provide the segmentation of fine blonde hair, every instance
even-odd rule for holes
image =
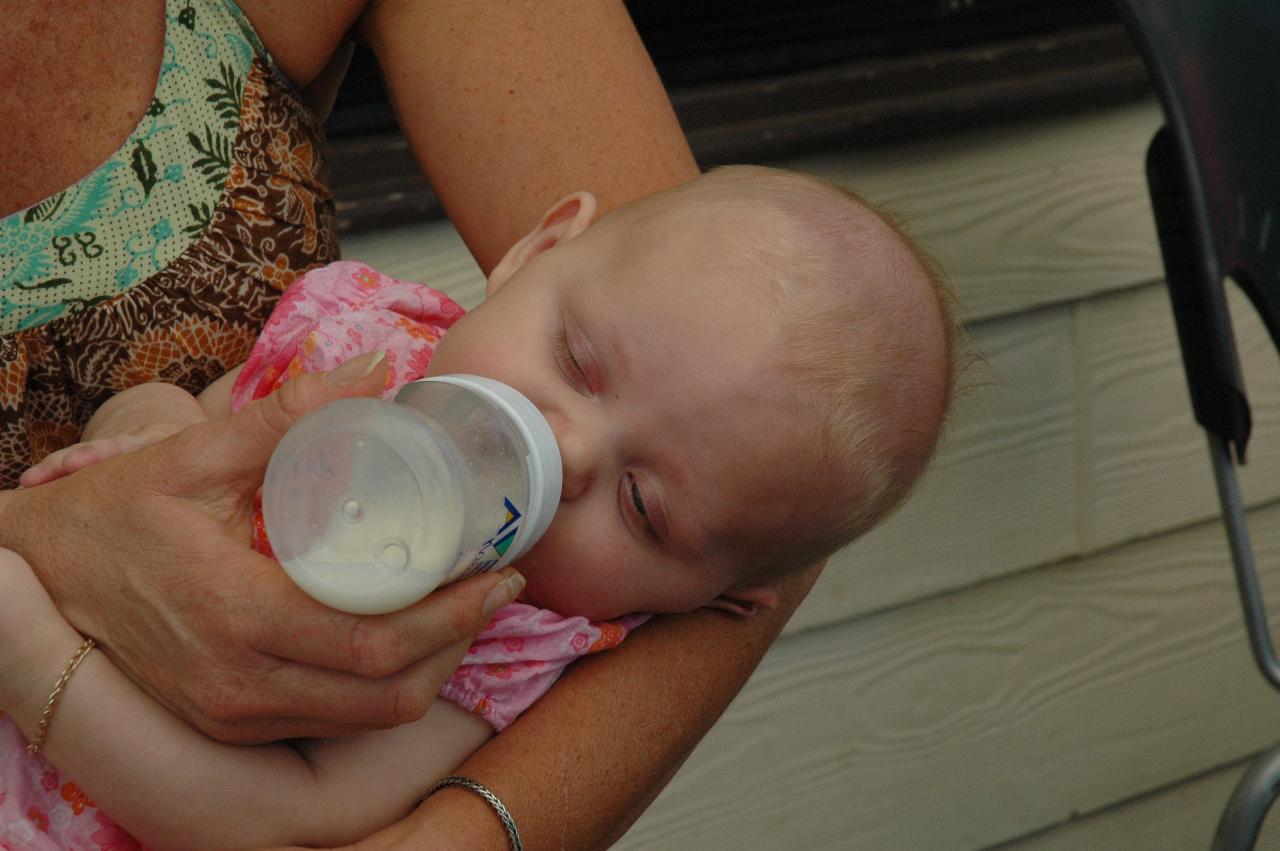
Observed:
[[[784,531],[759,529],[737,541],[734,548],[751,566],[747,579],[765,581],[809,567],[866,533],[904,502],[935,452],[951,402],[961,336],[952,291],[937,263],[909,238],[899,220],[845,189],[807,174],[766,167],[737,165],[716,168],[696,180],[620,208],[592,227],[618,228],[663,220],[677,200],[693,207],[696,221],[714,221],[724,232],[741,234],[730,255],[718,261],[760,271],[761,290],[779,327],[779,358],[797,418],[800,445],[788,456],[799,459],[804,487],[794,497],[802,519]]]
[[[772,577],[808,567],[865,534],[904,502],[935,453],[952,399],[960,334],[955,318],[955,297],[938,264],[908,237],[899,220],[849,191],[809,175],[756,166],[733,166],[714,170],[703,178],[707,187],[745,193],[764,208],[771,225],[765,238],[754,242],[748,258],[772,285],[767,290],[779,320],[781,356],[792,383],[803,435],[816,461],[811,490],[822,493],[803,524],[776,545],[752,548],[755,576]]]

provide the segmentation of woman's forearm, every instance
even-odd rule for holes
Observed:
[[[461,236],[486,274],[556,200],[573,191],[590,190],[600,201],[600,213],[696,176],[698,170],[660,80],[621,0],[543,0],[536,4],[486,2],[482,0],[383,0],[371,6],[361,23],[361,32],[377,54],[403,132]]]
[[[527,849],[590,849],[608,847],[641,814],[732,700],[818,576],[819,567],[787,583],[778,609],[742,619],[711,611],[659,618],[635,632],[620,648],[576,663],[554,688],[508,729],[488,743],[457,770],[490,788],[512,813]],[[367,848],[506,848],[506,838],[496,817],[483,800],[466,790],[446,788],[422,804],[412,818],[368,841]]]

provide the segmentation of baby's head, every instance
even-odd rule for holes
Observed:
[[[930,263],[887,218],[844,191],[807,176],[757,167],[730,167],[615,211],[594,224],[595,200],[581,192],[558,202],[492,273],[487,300],[455,325],[438,346],[429,371],[485,374],[519,389],[543,411],[556,434],[564,463],[564,492],[555,519],[542,540],[521,561],[528,601],[568,614],[608,619],[631,611],[674,612],[711,604],[743,609],[774,602],[773,579],[814,563],[862,534],[901,502],[932,454],[950,397],[952,332],[946,292]]]

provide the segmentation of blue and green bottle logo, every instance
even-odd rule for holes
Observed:
[[[490,570],[506,554],[519,531],[519,522],[523,515],[507,496],[503,500],[506,513],[504,521],[496,532],[479,547],[470,568],[466,571],[464,578]]]

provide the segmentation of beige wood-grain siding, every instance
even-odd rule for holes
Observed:
[[[814,627],[1076,554],[1077,452],[1074,413],[1076,405],[1070,305],[980,323],[969,332],[990,363],[985,385],[960,397],[948,440],[924,481],[908,503],[887,522],[833,558],[812,594],[786,627],[791,632]]]
[[[864,152],[854,151],[795,160],[786,164],[824,176],[903,216],[913,236],[935,255],[954,282],[969,320],[986,318],[1066,301],[1163,277],[1142,167],[1146,148],[1162,119],[1154,101],[1137,105],[1020,124],[1004,124],[982,131]]]
[[[773,648],[742,694],[619,847],[638,849],[974,849],[1006,841],[1240,759],[1280,738],[1280,699],[1256,676],[1244,641],[1226,548],[1219,525],[1211,523],[822,629],[784,638]],[[1280,581],[1280,506],[1253,511],[1259,563],[1271,582]]]
[[[1217,515],[1219,510],[1204,434],[1194,420],[1164,284],[1147,284],[1059,306],[975,324],[969,329],[975,345],[989,360],[985,384],[959,401],[950,438],[911,501],[897,515],[833,558],[817,587],[786,629],[794,632],[1042,564],[1173,529]],[[1246,504],[1254,505],[1280,497],[1280,359],[1252,305],[1233,288],[1228,292],[1240,357],[1253,412],[1254,431],[1240,479]]]
[[[1243,763],[1221,769],[1136,799],[1001,846],[999,851],[1208,851],[1223,807],[1248,764]],[[1280,818],[1265,821],[1256,846],[1261,851],[1280,848]]]
[[[882,527],[837,556],[747,688],[620,848],[978,849],[1013,841],[1017,850],[1202,848],[1243,759],[1280,738],[1280,702],[1255,673],[1245,644],[1202,433],[1192,419],[1146,195],[1142,156],[1160,118],[1153,102],[788,163],[842,183],[897,211],[946,268],[958,290],[971,336],[990,364],[958,404],[949,439],[912,501]],[[1256,429],[1242,481],[1272,600],[1280,593],[1280,372],[1277,356],[1244,299],[1231,297]],[[442,288],[470,308],[483,297],[483,278],[450,226],[435,224],[346,238],[343,255]]]
[[[1078,307],[1078,330],[1087,401],[1088,458],[1084,459],[1085,475],[1091,479],[1092,498],[1086,501],[1097,546],[1105,546],[1207,517],[1218,510],[1204,433],[1195,423],[1181,363],[1168,296],[1163,287],[1157,285],[1084,302]],[[1253,504],[1280,496],[1280,359],[1256,312],[1234,286],[1227,291],[1253,419],[1253,436],[1239,477],[1245,502]]]

